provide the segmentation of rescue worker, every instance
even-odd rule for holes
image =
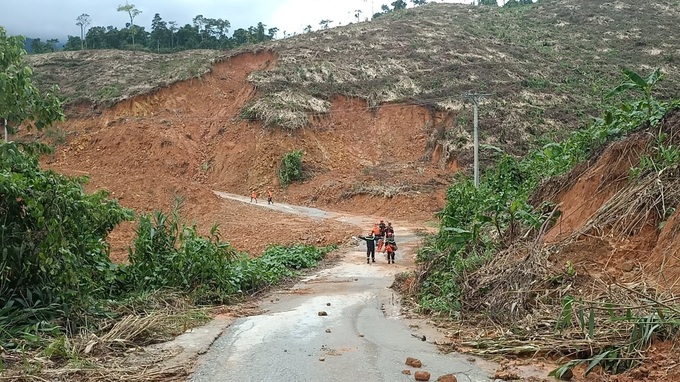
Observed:
[[[381,252],[383,248],[386,231],[386,227],[387,227],[384,222],[385,221],[381,219],[379,225],[378,225],[380,229],[380,236],[378,242],[378,247],[377,252]]]
[[[375,262],[375,236],[373,232],[372,231],[366,236],[357,236],[362,240],[366,241],[367,249],[367,264],[370,264],[372,259],[372,262]]]
[[[384,220],[380,220],[379,227],[381,230],[381,236],[385,236],[384,235],[386,231],[386,227],[387,227],[385,223],[384,224]]]
[[[251,194],[251,197],[250,202],[252,203],[254,199],[255,203],[258,203],[257,198],[258,195],[256,191],[253,190]]]
[[[380,225],[376,223],[373,227],[372,232],[375,239],[375,244],[377,247],[382,236],[381,235],[381,230],[379,226]]]
[[[273,193],[271,189],[269,189],[268,192],[268,200],[267,198],[268,204],[273,204]]]
[[[386,233],[392,233],[390,234],[394,235],[394,229],[391,222],[388,222],[386,227],[385,230]]]
[[[388,236],[385,240],[385,246],[384,251],[387,255],[388,263],[394,264],[395,262],[395,258],[396,250],[398,249],[397,245],[392,234],[392,236]]]

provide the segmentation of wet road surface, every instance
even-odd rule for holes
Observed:
[[[434,344],[414,338],[413,334],[422,333],[422,328],[414,329],[400,316],[399,296],[389,288],[398,273],[414,267],[412,248],[419,240],[410,229],[397,227],[395,234],[400,247],[396,258],[397,264],[388,264],[383,254],[377,255],[376,263],[366,264],[365,246],[362,240],[357,247],[345,251],[341,262],[304,279],[290,289],[274,293],[260,305],[266,314],[236,319],[199,359],[199,363],[190,380],[198,382],[217,381],[414,381],[414,376],[401,374],[403,370],[431,372],[433,382],[440,375],[454,373],[459,381],[487,381],[492,371],[483,369],[475,362],[470,362],[466,356],[454,354],[440,354]],[[351,216],[300,207],[276,204],[276,209],[326,219],[350,220],[370,228],[375,218]],[[424,367],[417,369],[405,365],[406,357],[415,357],[422,361]],[[250,198],[237,197],[246,203]],[[219,196],[232,198],[228,193]]]

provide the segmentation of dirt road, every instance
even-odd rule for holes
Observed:
[[[432,340],[441,334],[419,322],[402,319],[400,315],[399,296],[389,288],[396,274],[414,266],[413,248],[418,242],[414,228],[397,225],[395,235],[400,246],[396,259],[397,264],[388,264],[383,254],[377,255],[376,263],[366,264],[365,246],[362,242],[355,247],[344,251],[341,262],[331,268],[320,271],[302,280],[290,289],[274,293],[261,304],[265,314],[237,319],[226,329],[199,360],[199,364],[191,378],[192,381],[403,381],[413,380],[414,376],[401,374],[405,370],[430,372],[434,381],[441,375],[452,373],[461,381],[487,381],[492,370],[480,368],[479,363],[464,356],[439,354]],[[352,216],[313,209],[280,204],[268,205],[261,201],[252,208],[270,208],[332,221],[336,220],[353,223],[369,229],[376,220],[370,217]],[[415,357],[422,361],[423,367],[418,369],[405,365],[406,357]],[[249,202],[249,198],[218,192],[221,197]],[[426,335],[427,341],[416,339],[414,335]]]

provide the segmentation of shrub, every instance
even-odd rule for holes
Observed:
[[[186,226],[180,221],[177,205],[172,214],[168,215],[162,212],[141,216],[129,257],[130,265],[125,272],[135,290],[148,291],[166,288],[175,289],[190,293],[199,292],[199,300],[209,297],[222,301],[228,296],[237,292],[238,286],[230,284],[232,276],[229,268],[238,254],[228,243],[220,241],[218,226],[213,226],[209,237],[201,237],[197,232],[195,226]]]
[[[114,268],[109,259],[109,247],[105,240],[108,233],[120,222],[132,218],[131,211],[124,209],[114,200],[107,199],[108,193],[100,192],[89,195],[85,193],[82,186],[86,178],[71,179],[51,171],[44,171],[39,168],[37,156],[20,149],[16,143],[0,144],[0,216],[3,222],[0,229],[0,316],[12,318],[11,326],[16,327],[59,318],[68,318],[75,322],[74,316],[88,306],[90,300],[116,292],[111,289]],[[0,320],[0,341],[7,335],[5,323]]]
[[[120,282],[131,281],[131,288],[135,291],[150,291],[167,288],[191,294],[198,303],[224,303],[244,295],[256,292],[269,287],[285,278],[295,277],[297,270],[314,266],[334,247],[319,248],[301,245],[289,247],[273,246],[266,249],[260,258],[252,258],[244,253],[239,253],[229,244],[220,240],[218,227],[214,226],[208,238],[198,235],[195,226],[187,226],[181,223],[176,207],[171,216],[157,211],[153,216],[145,215],[140,218],[136,237],[129,257],[131,264],[123,273]]]
[[[303,153],[302,150],[295,150],[285,154],[282,159],[278,174],[280,183],[282,186],[286,186],[295,181],[299,181],[303,179],[302,160]]]

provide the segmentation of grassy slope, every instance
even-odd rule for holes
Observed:
[[[493,94],[481,109],[482,141],[503,147],[514,153],[523,153],[538,136],[578,128],[583,120],[601,108],[604,94],[620,81],[620,68],[625,66],[645,74],[660,66],[667,77],[659,89],[662,99],[677,91],[680,84],[680,42],[673,34],[680,12],[680,0],[639,1],[635,0],[542,0],[532,6],[508,9],[449,4],[433,4],[386,15],[376,20],[307,34],[256,47],[274,50],[280,56],[275,69],[252,74],[250,78],[261,94],[241,114],[246,117],[263,120],[264,124],[295,128],[308,124],[308,113],[326,113],[330,111],[329,99],[338,94],[359,97],[372,106],[387,102],[416,102],[452,111],[455,125],[446,135],[461,147],[469,145],[470,111],[464,110],[460,94],[467,91],[483,91]],[[209,70],[209,63],[228,55],[224,52],[194,51],[168,55],[111,51],[66,52],[28,57],[41,84],[59,83],[69,101],[85,100],[107,103],[149,91],[176,81],[197,76]]]

